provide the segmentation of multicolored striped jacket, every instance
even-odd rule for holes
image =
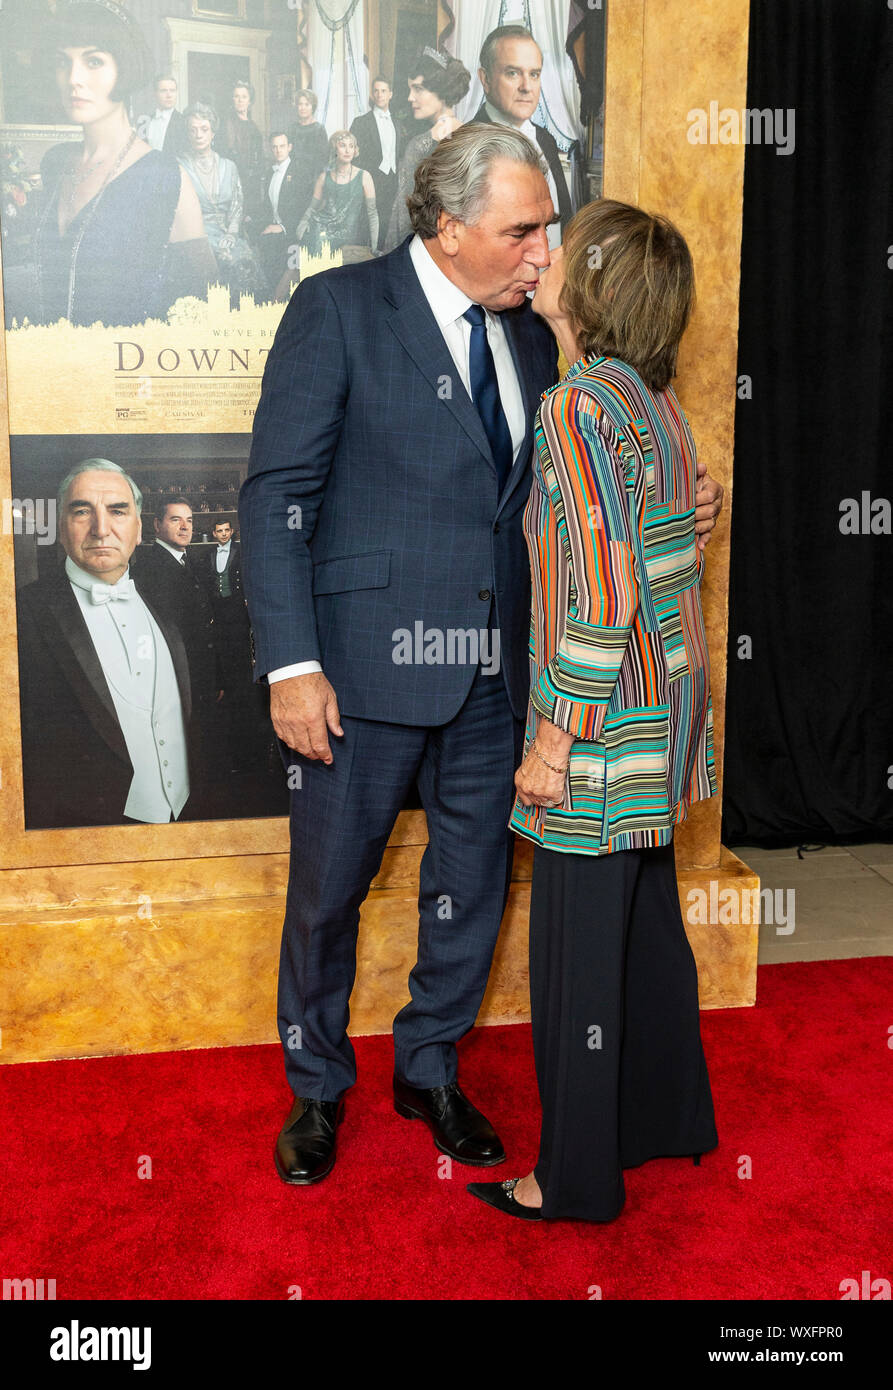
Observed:
[[[653,393],[632,368],[618,359],[592,355],[581,358],[557,385],[544,394],[537,416],[532,488],[523,519],[532,571],[531,684],[525,752],[544,717],[574,736],[562,804],[550,808],[515,804],[509,823],[516,832],[545,847],[564,852],[601,854],[668,844],[691,803],[716,793],[708,658],[700,598],[702,559],[694,534],[696,453],[689,427],[673,389]]]

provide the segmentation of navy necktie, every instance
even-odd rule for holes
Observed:
[[[462,316],[471,324],[470,359],[469,357],[471,393],[489,441],[497,474],[500,495],[512,468],[514,448],[509,428],[500,398],[496,368],[487,335],[485,314],[481,305],[473,304]]]

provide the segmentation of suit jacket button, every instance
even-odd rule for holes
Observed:
[[[499,534],[500,530],[500,525],[498,522],[494,524],[493,531],[494,534]]]
[[[483,589],[479,591],[478,597],[485,601],[491,599],[491,591],[487,589]]]

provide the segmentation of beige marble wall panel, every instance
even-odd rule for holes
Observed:
[[[642,124],[642,108],[644,85],[643,51],[647,0],[609,0],[607,8],[607,59],[605,81],[605,110],[603,196],[634,204],[638,204]]]
[[[710,5],[692,5],[681,0],[644,0],[641,52],[640,137],[636,196],[630,199],[630,134],[617,127],[634,97],[620,88],[616,46],[608,49],[609,93],[618,105],[606,104],[606,194],[638,202],[649,211],[663,213],[679,226],[693,253],[697,286],[697,306],[681,350],[676,388],[691,422],[700,457],[727,491],[724,512],[709,546],[702,598],[711,657],[717,770],[721,777],[725,722],[725,675],[728,613],[727,606],[737,352],[739,276],[744,163],[744,145],[694,145],[688,140],[690,110],[709,109],[711,100],[740,111],[745,107],[749,0],[711,0]],[[721,798],[696,808],[676,839],[679,864],[707,865],[719,863]],[[632,43],[641,11],[639,0],[611,0],[608,21]]]
[[[7,913],[0,924],[4,955],[1,1061],[9,1063],[56,1058],[275,1042],[276,981],[284,896],[154,905],[153,911],[96,907]],[[412,888],[373,890],[362,909],[356,986],[351,1001],[351,1032],[355,1035],[389,1032],[394,1015],[408,999],[407,981],[417,949],[417,891]],[[759,880],[727,853],[719,869],[681,871],[678,886],[687,932],[698,965],[702,1008],[752,1005],[755,993],[756,925],[691,924],[690,890],[759,888]],[[479,1022],[483,1025],[524,1021],[529,1018],[527,942],[530,884],[521,880],[513,885]]]

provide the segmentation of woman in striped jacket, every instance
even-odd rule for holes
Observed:
[[[692,803],[715,793],[708,655],[700,599],[702,555],[695,533],[696,456],[690,428],[670,383],[695,292],[687,243],[669,222],[627,205],[603,199],[580,210],[542,279],[532,306],[548,321],[572,367],[544,397],[537,417],[534,479],[524,521],[532,569],[531,691],[524,762],[516,775],[517,800],[509,825],[535,845],[530,924],[531,1000],[535,1062],[543,1112],[539,1157],[532,1174],[502,1183],[469,1184],[469,1191],[505,1212],[528,1219],[613,1220],[625,1204],[623,1170],[657,1156],[699,1155],[718,1143],[699,1026],[696,964],[683,927],[676,884],[672,833]]]

